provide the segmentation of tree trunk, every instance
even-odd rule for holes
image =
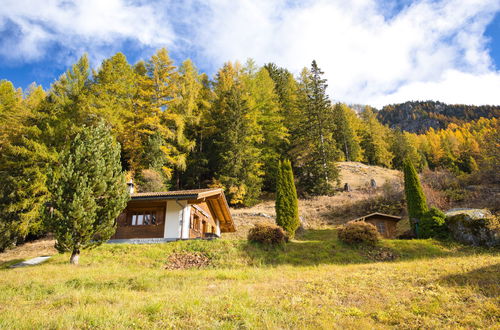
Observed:
[[[70,263],[76,265],[78,265],[79,261],[79,256],[80,252],[79,249],[74,249],[70,258]]]

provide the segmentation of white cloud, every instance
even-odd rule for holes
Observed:
[[[57,46],[66,53],[73,53],[77,57],[88,51],[91,58],[98,59],[102,55],[101,50],[115,47],[128,40],[132,40],[140,46],[160,47],[171,44],[174,38],[174,34],[168,21],[163,21],[161,15],[151,6],[131,3],[121,0],[86,0],[74,1],[52,0],[37,1],[21,0],[3,0],[0,14],[0,28],[4,29],[2,36],[3,41],[0,54],[10,60],[31,61],[49,55],[52,46]],[[71,57],[70,62],[75,60]]]
[[[329,80],[329,91],[332,98],[342,102],[371,104],[377,106],[400,101],[434,99],[452,103],[500,104],[500,72],[495,68],[487,48],[487,40],[484,35],[485,28],[500,9],[500,0],[405,0],[406,7],[398,12],[395,6],[400,0],[210,0],[160,1],[156,2],[117,0],[46,1],[4,0],[0,12],[0,31],[9,25],[17,26],[17,35],[2,36],[0,54],[5,58],[18,58],[28,61],[48,56],[47,52],[55,43],[67,53],[80,55],[85,50],[96,59],[109,54],[109,47],[118,52],[123,41],[132,40],[138,47],[155,48],[166,46],[180,54],[189,54],[202,67],[214,70],[226,61],[253,58],[260,64],[274,62],[297,73],[315,58]]]
[[[500,104],[500,92],[489,96],[475,91],[500,90],[499,79],[482,79],[486,77],[500,77],[500,72],[495,70],[487,50],[487,41],[483,35],[486,27],[500,7],[498,0],[466,0],[416,1],[388,20],[383,14],[388,11],[374,0],[338,1],[310,0],[288,8],[286,1],[242,1],[218,0],[210,2],[211,13],[200,19],[197,43],[203,47],[203,54],[219,65],[225,61],[252,57],[259,63],[274,62],[297,73],[305,66],[309,66],[312,59],[316,59],[329,81],[331,97],[344,102],[365,103],[378,106],[408,99],[431,99],[480,104],[490,102]]]

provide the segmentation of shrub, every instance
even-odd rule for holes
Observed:
[[[434,207],[433,207],[428,211],[421,217],[418,229],[418,238],[446,238],[448,235],[448,229],[445,222],[446,215],[440,210]]]
[[[362,221],[358,221],[354,222],[350,222],[342,226],[338,231],[338,238],[342,241],[349,244],[357,244],[362,243],[371,245],[375,245],[380,239],[380,236],[375,226],[369,223]]]
[[[264,244],[272,245],[276,245],[283,244],[288,242],[288,236],[286,232],[280,227],[276,225],[272,224],[261,224],[259,223],[249,230],[248,236],[248,240],[252,242],[256,242]]]

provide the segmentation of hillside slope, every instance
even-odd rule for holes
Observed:
[[[328,226],[341,224],[370,212],[375,211],[400,214],[402,210],[398,201],[402,198],[402,172],[377,166],[366,165],[358,162],[339,162],[340,178],[342,188],[345,183],[349,183],[352,191],[348,192],[339,191],[333,196],[319,196],[308,199],[299,199],[299,213],[305,228],[321,228]],[[249,229],[256,223],[274,223],[275,212],[274,207],[274,196],[271,195],[255,206],[247,208],[237,208],[231,210],[237,229],[237,233],[225,235],[229,238],[245,238]],[[374,179],[377,185],[377,189],[370,189],[370,179]],[[387,198],[392,198],[393,206],[385,202]]]
[[[384,106],[377,114],[378,119],[383,123],[391,127],[415,133],[425,133],[429,128],[440,129],[444,129],[451,123],[459,124],[479,119],[481,117],[489,118],[500,117],[500,106],[486,105],[482,106],[462,105],[451,105],[440,102],[430,101],[420,102],[422,101],[411,101],[403,103]]]

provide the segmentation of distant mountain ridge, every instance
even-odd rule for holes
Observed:
[[[377,114],[378,119],[383,123],[391,127],[415,133],[425,133],[429,128],[440,129],[444,129],[451,123],[460,124],[478,119],[482,117],[489,118],[500,117],[500,105],[486,105],[480,106],[453,104],[452,105],[436,101],[409,101],[404,103],[384,106]]]

